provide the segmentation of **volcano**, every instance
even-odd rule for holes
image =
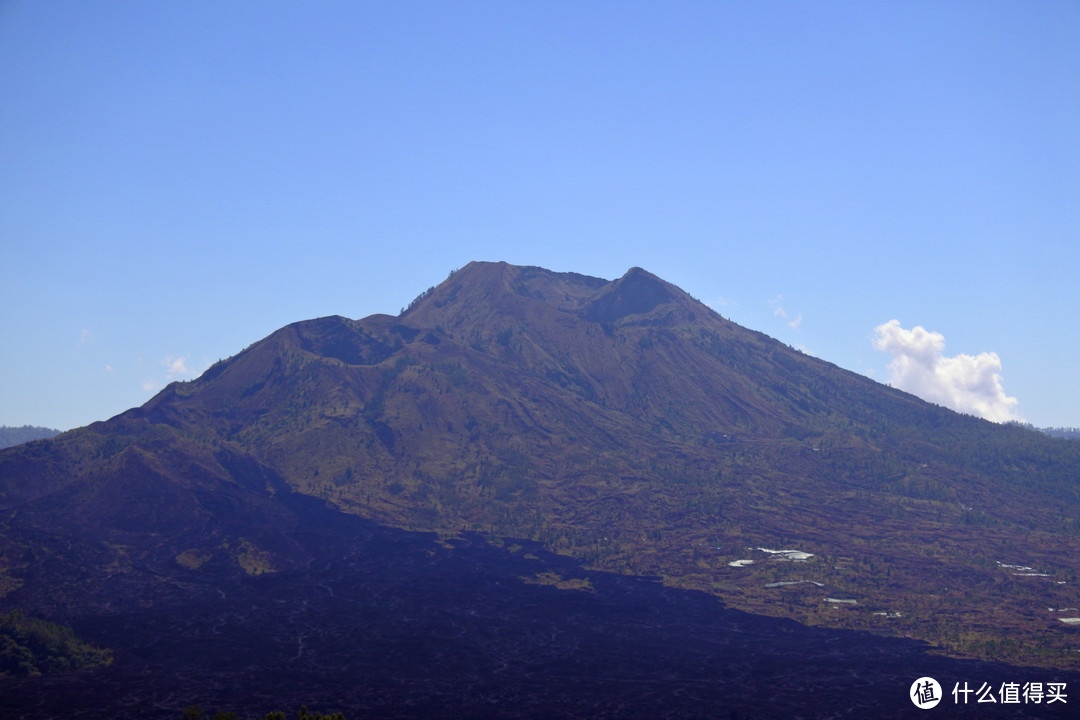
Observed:
[[[302,702],[358,717],[674,717],[898,716],[918,711],[907,696],[912,680],[936,673],[947,693],[955,682],[1077,682],[1080,670],[1075,605],[1080,553],[1080,444],[962,415],[844,370],[728,320],[669,283],[637,267],[615,280],[480,261],[458,269],[396,316],[328,317],[288,325],[188,382],[171,384],[146,404],[106,421],[0,452],[0,605],[67,625],[88,642],[115,651],[112,665],[39,676],[0,678],[0,695],[19,717],[176,717],[191,703],[255,713]]]

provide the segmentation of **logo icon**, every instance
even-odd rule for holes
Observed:
[[[911,687],[909,696],[917,708],[924,709],[929,709],[935,707],[942,700],[941,686],[933,677],[921,677],[914,682]]]

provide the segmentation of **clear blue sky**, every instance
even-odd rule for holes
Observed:
[[[1008,396],[1012,413],[1038,425],[1079,425],[1080,195],[1080,4],[1074,0],[943,2],[41,2],[0,0],[0,424],[74,428],[141,404],[171,379],[187,379],[292,321],[327,315],[392,314],[469,260],[499,260],[614,278],[639,265],[673,282],[735,321],[877,380]]]

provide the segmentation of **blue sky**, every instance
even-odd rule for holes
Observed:
[[[613,278],[638,265],[678,285],[731,319],[847,368],[978,414],[1003,413],[1041,425],[1080,425],[1080,384],[1076,379],[1080,287],[1080,2],[863,2],[41,2],[2,0],[0,15],[0,424],[74,428],[141,404],[172,379],[187,379],[290,322],[320,316],[396,313],[416,295],[470,260],[501,260]]]

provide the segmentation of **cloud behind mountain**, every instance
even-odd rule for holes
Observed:
[[[982,352],[977,355],[961,354],[950,356],[945,355],[945,337],[940,333],[928,331],[920,325],[906,331],[898,320],[894,319],[875,328],[874,348],[894,356],[889,365],[891,384],[931,402],[997,422],[1021,419],[1015,411],[1018,399],[1006,395],[1002,382],[1000,357],[994,352]]]

